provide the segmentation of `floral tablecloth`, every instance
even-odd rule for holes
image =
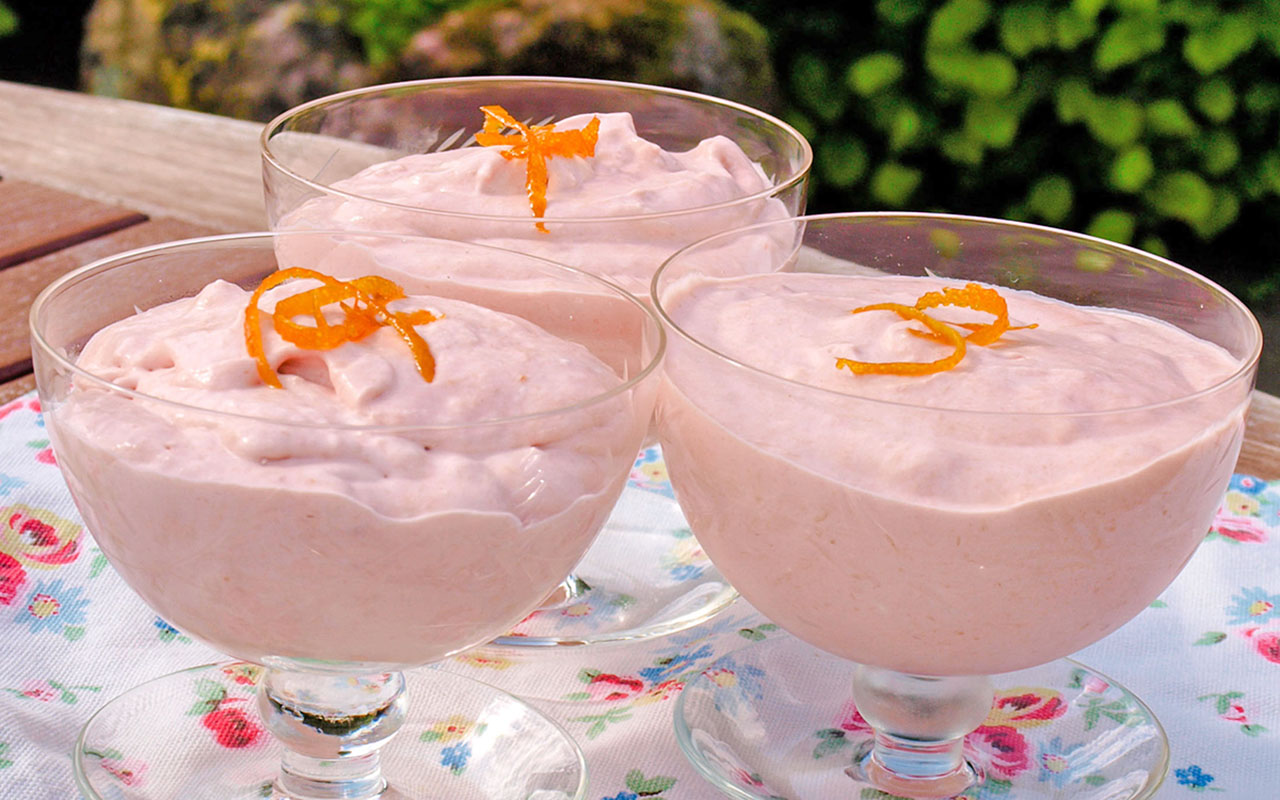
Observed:
[[[34,395],[0,406],[0,692],[0,798],[7,800],[60,800],[77,797],[69,754],[81,725],[102,702],[146,680],[220,657],[155,616],[118,578],[84,529],[59,475]],[[1207,793],[1243,800],[1280,799],[1280,486],[1237,474],[1208,537],[1177,581],[1154,604],[1121,630],[1079,654],[1078,659],[1126,684],[1153,709],[1168,731],[1173,756],[1169,775],[1157,796],[1163,800]],[[725,653],[765,638],[783,635],[741,600],[703,626],[651,642],[550,657],[509,658],[493,653],[459,657],[443,667],[528,696],[577,738],[588,758],[591,800],[688,799],[720,797],[685,761],[673,738],[671,708],[685,686]],[[224,747],[245,746],[261,734],[257,722],[235,707],[207,697],[200,715],[209,737]],[[1026,746],[1012,717],[999,740],[995,773],[1039,770],[1045,778],[1060,766],[1061,757]],[[466,767],[467,751],[458,728],[444,725],[429,756],[456,771]],[[123,753],[105,753],[99,765],[127,787],[147,780],[150,766]],[[664,491],[662,463],[652,452],[638,461],[631,491]],[[815,759],[828,752],[843,720],[832,718],[829,731],[815,731]],[[721,680],[767,681],[769,676],[725,674]]]

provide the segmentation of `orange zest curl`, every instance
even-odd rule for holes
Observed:
[[[932,362],[864,362],[839,357],[836,362],[837,369],[846,368],[853,374],[925,375],[949,370],[958,364],[964,357],[966,350],[965,337],[948,324],[935,319],[916,308],[896,303],[881,303],[853,309],[852,314],[878,310],[893,311],[903,318],[921,322],[943,343],[951,344],[954,349],[950,355]]]
[[[274,330],[287,342],[308,350],[331,350],[348,341],[359,341],[381,327],[391,327],[404,339],[412,354],[419,374],[429,383],[434,379],[435,363],[429,347],[413,327],[436,321],[440,317],[428,311],[391,312],[386,303],[406,297],[403,287],[380,276],[365,276],[349,281],[342,281],[314,270],[294,267],[277,271],[266,277],[254,291],[245,310],[244,333],[247,351],[255,360],[259,377],[266,384],[275,388],[284,388],[266,356],[262,338],[260,300],[265,292],[290,280],[309,279],[320,282],[321,286],[284,298],[277,302],[271,316]],[[328,321],[323,312],[324,307],[336,303],[343,312],[343,319],[336,323]],[[298,316],[310,316],[314,324],[306,325],[294,321]]]
[[[483,131],[475,135],[476,142],[483,146],[509,145],[510,149],[501,152],[501,156],[510,160],[523,158],[527,160],[526,175],[526,189],[533,215],[541,219],[546,211],[548,176],[546,160],[550,157],[594,156],[599,127],[599,117],[594,117],[583,129],[560,131],[554,131],[554,125],[529,126],[517,120],[500,105],[481,106],[485,119]],[[536,222],[536,228],[543,233],[550,233],[543,222]],[[502,134],[503,129],[514,129],[516,134]]]
[[[927,292],[916,301],[915,308],[922,310],[947,305],[968,308],[993,314],[996,318],[992,323],[984,324],[962,323],[958,326],[972,331],[967,338],[972,343],[985,346],[995,342],[1002,334],[1010,329],[1006,300],[993,288],[974,283],[967,283],[963,289],[948,287],[940,291]],[[1029,324],[1018,329],[1036,327]]]
[[[853,314],[876,310],[896,311],[903,319],[920,321],[928,330],[908,329],[909,333],[955,348],[950,355],[932,362],[864,362],[838,357],[836,364],[837,369],[844,368],[855,374],[925,375],[949,370],[959,364],[966,352],[966,341],[981,346],[991,345],[1006,331],[1036,328],[1036,324],[1010,327],[1006,300],[993,288],[970,282],[962,288],[947,287],[939,291],[926,292],[911,306],[894,303],[883,303],[865,306],[852,310]],[[948,323],[927,315],[926,310],[941,306],[963,307],[992,314],[996,319],[990,323]],[[971,332],[965,337],[955,328],[963,328]]]

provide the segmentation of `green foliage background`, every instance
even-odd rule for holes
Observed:
[[[894,208],[929,209],[1009,217],[1080,230],[1168,255],[1214,275],[1259,305],[1280,297],[1280,51],[1280,1],[1260,0],[880,0],[864,3],[800,3],[783,7],[767,0],[729,0],[767,25],[779,74],[787,77],[787,117],[816,147],[811,211]]]
[[[0,39],[16,31],[18,26],[18,18],[14,11],[4,3],[0,1]]]

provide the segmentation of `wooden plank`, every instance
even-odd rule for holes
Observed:
[[[29,374],[20,378],[6,382],[0,383],[0,406],[35,389],[34,375]]]
[[[9,179],[0,182],[0,220],[4,221],[0,240],[0,269],[145,221],[146,217],[140,213],[118,206],[105,204],[28,182]]]
[[[1280,479],[1280,397],[1255,391],[1248,419],[1244,444],[1236,468],[1237,472],[1248,474],[1267,480]]]
[[[10,268],[0,273],[0,319],[6,323],[0,327],[0,382],[7,381],[31,371],[30,344],[27,323],[27,313],[32,301],[43,287],[60,275],[97,259],[137,247],[213,233],[209,228],[174,219],[155,219],[112,233]]]
[[[0,175],[31,181],[106,202],[122,204],[153,217],[173,217],[227,232],[266,229],[259,149],[260,124],[160,106],[0,81]]]

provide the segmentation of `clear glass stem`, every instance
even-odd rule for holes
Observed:
[[[984,779],[980,771],[963,759],[963,738],[983,723],[991,709],[994,688],[987,676],[932,677],[911,675],[874,667],[860,666],[853,677],[853,697],[859,712],[875,731],[874,739],[859,753],[858,762],[851,769],[853,776],[891,794],[911,798],[951,798]]]
[[[386,788],[377,752],[403,724],[407,710],[404,675],[398,672],[355,676],[268,669],[258,688],[258,708],[266,727],[285,748],[275,788],[277,797],[299,800],[367,800],[380,796]]]

